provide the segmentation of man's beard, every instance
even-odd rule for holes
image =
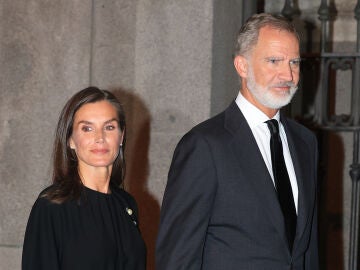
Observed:
[[[280,82],[276,84],[263,87],[256,83],[254,74],[251,66],[250,65],[247,81],[247,86],[249,90],[259,103],[268,108],[274,109],[278,109],[289,104],[292,98],[296,92],[299,87],[292,82]],[[278,92],[276,93],[272,92],[271,89],[273,87],[283,87],[285,86],[290,87],[289,91]]]

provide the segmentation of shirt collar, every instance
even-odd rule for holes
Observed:
[[[270,119],[268,116],[251,103],[242,95],[240,91],[235,101],[239,108],[243,114],[247,122],[251,129],[252,129],[259,125],[264,123],[265,122]],[[275,120],[280,121],[280,112],[278,111],[274,116],[272,119],[277,119]]]

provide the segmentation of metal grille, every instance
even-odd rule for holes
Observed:
[[[353,53],[347,53],[331,52],[329,48],[330,42],[329,37],[330,25],[335,18],[334,8],[329,6],[326,0],[322,0],[318,11],[319,19],[321,23],[321,29],[320,52],[315,54],[313,53],[303,53],[305,68],[313,72],[313,76],[317,76],[318,84],[318,89],[315,95],[314,99],[303,97],[303,107],[305,102],[311,102],[313,107],[310,115],[306,115],[305,120],[309,123],[316,129],[326,132],[338,132],[336,131],[351,132],[353,135],[353,156],[349,171],[352,187],[351,199],[350,234],[349,239],[348,270],[358,269],[359,221],[360,199],[360,186],[359,182],[360,176],[359,151],[360,129],[360,22],[360,0],[358,1],[354,10],[354,18],[357,24],[356,49]],[[350,110],[350,114],[341,114],[337,115],[331,108],[336,100],[333,96],[332,89],[332,84],[338,70],[351,72],[352,79],[349,83],[349,88],[351,99],[349,106]],[[299,12],[297,1],[286,0],[281,14],[292,20]]]

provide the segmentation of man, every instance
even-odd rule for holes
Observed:
[[[298,36],[293,26],[284,17],[267,14],[259,14],[251,17],[239,31],[234,59],[234,66],[241,79],[241,89],[237,98],[225,111],[195,127],[181,139],[175,151],[169,174],[161,211],[161,220],[157,246],[157,270],[244,270],[248,269],[265,270],[299,269],[297,270],[318,270],[316,191],[317,161],[317,144],[315,136],[304,127],[280,115],[279,109],[289,103],[297,88],[300,69],[300,57]]]

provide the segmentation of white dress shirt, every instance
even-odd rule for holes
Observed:
[[[268,170],[272,178],[274,184],[275,186],[272,167],[270,144],[271,135],[267,125],[265,122],[270,118],[241,95],[240,91],[235,101],[238,106],[243,114],[254,136],[258,146]],[[291,184],[294,200],[296,211],[298,211],[298,187],[294,168],[290,153],[286,135],[284,128],[280,121],[280,114],[278,111],[272,119],[276,119],[279,123],[279,131],[283,147],[283,153],[287,169]]]

